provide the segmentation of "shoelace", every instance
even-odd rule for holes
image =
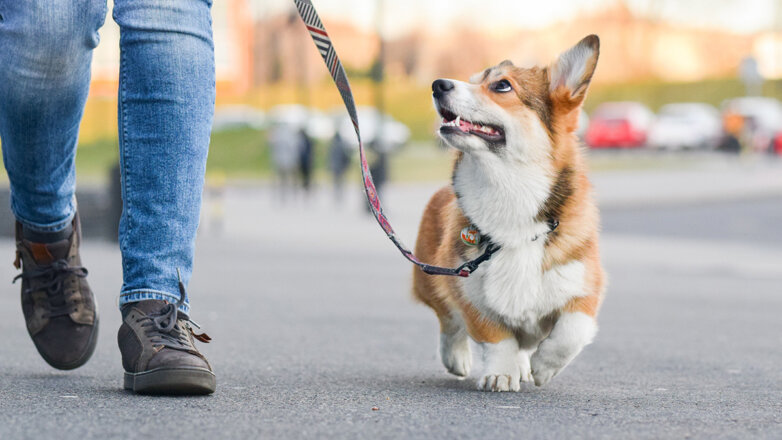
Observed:
[[[39,286],[25,288],[23,294],[29,295],[36,291],[43,290],[47,293],[47,302],[44,304],[48,312],[43,316],[48,318],[67,315],[76,310],[76,305],[74,300],[69,303],[68,298],[72,292],[68,289],[63,289],[63,283],[68,276],[74,275],[80,278],[85,278],[88,274],[87,269],[81,266],[72,266],[64,259],[59,259],[49,265],[43,266],[39,269],[21,273],[13,278],[13,284],[19,279],[27,280],[40,279],[45,279]]]
[[[151,340],[153,344],[166,346],[171,348],[183,350],[191,350],[192,348],[189,338],[189,326],[185,325],[178,325],[178,315],[177,306],[173,304],[168,304],[157,313],[144,316],[138,319],[145,331],[146,336]]]
[[[208,343],[212,339],[204,333],[200,334],[196,334],[193,330],[190,324],[200,328],[200,326],[188,318],[184,319],[185,325],[178,325],[179,321],[179,307],[184,304],[187,294],[178,269],[177,269],[180,297],[176,304],[169,303],[156,313],[143,316],[137,319],[145,329],[145,333],[153,343],[175,349],[190,351],[194,349],[188,335],[192,334],[197,339],[202,342]]]

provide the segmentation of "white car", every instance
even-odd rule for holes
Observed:
[[[392,152],[404,145],[410,139],[410,130],[406,125],[394,119],[389,115],[380,113],[375,107],[357,107],[357,112],[364,148],[371,148],[379,152]],[[352,122],[347,114],[342,109],[338,114],[343,115],[338,117],[337,128],[342,138],[353,148],[359,148]]]
[[[261,130],[265,128],[266,119],[263,112],[250,106],[237,105],[223,106],[216,108],[213,120],[213,132],[232,130],[242,128],[248,128],[256,130]]]
[[[651,127],[648,136],[648,145],[653,148],[664,150],[699,149],[715,148],[721,136],[721,122],[719,112],[713,107],[707,104],[699,103],[677,103],[666,105],[661,108],[655,121]]]
[[[297,129],[304,128],[309,137],[320,140],[328,140],[332,138],[335,132],[332,120],[327,115],[320,111],[297,104],[277,105],[270,110],[268,115],[271,126],[283,125]]]

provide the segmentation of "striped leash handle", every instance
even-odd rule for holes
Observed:
[[[325,63],[341,96],[354,128],[358,140],[362,178],[367,199],[371,210],[379,225],[405,258],[419,267],[426,273],[434,275],[448,275],[466,277],[483,261],[489,258],[493,252],[497,250],[497,246],[489,245],[483,255],[456,268],[447,268],[429,265],[422,262],[411,252],[397,236],[383,211],[381,203],[367,163],[365,151],[362,142],[354,98],[344,69],[329,37],[315,9],[310,0],[293,0],[302,19]]]

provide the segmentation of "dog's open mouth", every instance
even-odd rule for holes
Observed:
[[[443,118],[440,130],[442,134],[453,133],[460,133],[474,135],[490,142],[500,142],[504,140],[504,131],[499,127],[466,120],[457,115],[447,110],[440,108],[439,112]]]

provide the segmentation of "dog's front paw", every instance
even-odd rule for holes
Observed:
[[[531,357],[531,374],[534,380],[536,386],[542,386],[548,383],[561,369],[554,366],[548,362],[541,356],[537,353]]]
[[[442,363],[450,373],[462,378],[468,376],[471,370],[472,364],[472,354],[468,339],[462,332],[455,335],[450,335],[445,333],[441,333],[440,342],[440,352]]]
[[[518,373],[498,374],[487,373],[479,380],[477,385],[479,390],[488,391],[520,391],[521,386],[520,382],[533,382],[533,378],[529,353],[523,350],[518,353],[517,365],[508,365],[508,371],[515,371],[514,368],[518,368]]]
[[[510,374],[484,374],[479,380],[477,384],[478,390],[484,391],[503,392],[512,391],[516,392],[520,391],[520,379],[518,375]]]
[[[484,366],[484,371],[477,383],[477,389],[484,391],[520,391],[521,387],[520,383],[522,370],[521,361],[522,357],[516,340],[512,337],[497,343],[482,343]]]

